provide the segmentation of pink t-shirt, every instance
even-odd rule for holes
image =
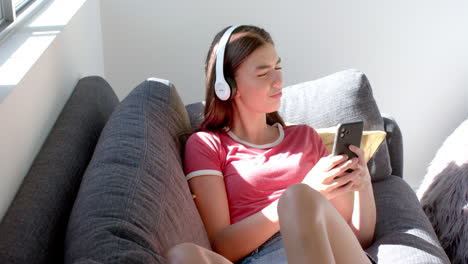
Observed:
[[[318,133],[312,128],[306,125],[295,125],[283,127],[277,122],[276,126],[280,133],[279,138],[273,143],[262,145],[255,145],[240,139],[231,131],[227,132],[210,132],[200,131],[191,135],[186,144],[184,158],[184,168],[187,180],[200,175],[215,175],[223,177],[228,199],[231,225],[260,211],[280,197],[287,187],[292,184],[301,182],[306,175],[320,158],[329,154]]]

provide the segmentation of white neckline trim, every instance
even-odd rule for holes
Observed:
[[[278,129],[280,134],[278,138],[273,142],[271,143],[259,145],[248,142],[237,137],[231,130],[226,133],[234,140],[238,142],[247,146],[259,149],[263,149],[270,148],[276,146],[282,142],[284,138],[284,131],[282,126],[280,123],[276,123],[272,125],[279,128]]]

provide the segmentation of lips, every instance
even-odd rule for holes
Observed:
[[[271,97],[276,98],[278,98],[282,96],[282,92],[280,92],[282,91],[278,92],[272,95]]]

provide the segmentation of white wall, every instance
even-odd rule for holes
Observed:
[[[282,59],[286,86],[321,77],[346,68],[357,68],[365,72],[370,80],[380,109],[395,116],[403,131],[405,152],[405,178],[414,188],[418,186],[429,162],[443,141],[461,121],[468,117],[468,37],[466,30],[468,24],[468,1],[407,1],[399,0],[388,2],[366,0],[346,1],[251,1],[243,0],[222,2],[211,0],[200,1],[86,0],[82,6],[11,93],[0,104],[0,219],[4,213],[77,81],[85,75],[104,75],[122,99],[130,90],[147,77],[154,76],[171,80],[177,87],[185,104],[202,100],[204,92],[203,65],[207,50],[215,33],[225,26],[238,23],[258,25],[267,29],[275,40],[278,52]]]
[[[54,40],[26,75],[0,105],[0,219],[2,218],[37,153],[42,145],[46,137],[77,82],[82,77],[90,75],[104,75],[104,66],[102,50],[102,37],[100,21],[100,2],[96,0],[87,0]]]
[[[106,77],[121,99],[134,87],[146,78],[152,76],[168,79],[175,84],[184,102],[189,103],[202,100],[204,93],[203,64],[210,43],[215,34],[225,26],[233,24],[254,24],[265,28],[270,32],[276,44],[278,53],[282,58],[286,86],[324,76],[348,68],[357,68],[366,73],[373,87],[374,94],[381,111],[392,114],[401,126],[404,138],[405,163],[404,178],[415,189],[424,177],[426,167],[443,141],[468,115],[468,19],[468,1],[374,1],[370,0],[342,1],[312,1],[308,0],[292,1],[218,1],[214,0],[198,1],[187,1],[101,0],[101,9]]]

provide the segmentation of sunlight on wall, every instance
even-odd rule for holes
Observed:
[[[0,47],[2,51],[0,55],[0,102],[20,83],[23,78],[40,57],[77,11],[83,4],[86,0],[74,1],[59,0],[53,1],[44,7],[44,11],[37,14],[31,18],[31,22],[28,22],[23,25],[18,25],[14,33],[7,37]]]

